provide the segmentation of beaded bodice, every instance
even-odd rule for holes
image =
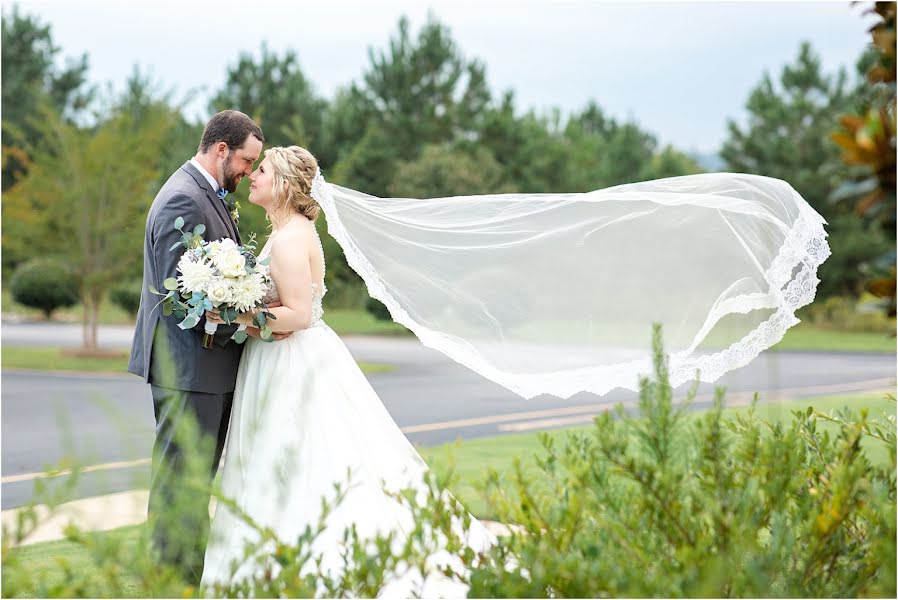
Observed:
[[[324,269],[323,267],[322,272],[322,282],[311,282],[312,292],[312,302],[310,328],[320,324],[324,313],[323,306],[323,298],[327,291],[326,285],[323,280]],[[280,298],[276,283],[272,277],[269,288],[263,300],[265,304],[280,303]],[[270,242],[263,249],[259,256],[261,258],[270,254]],[[324,268],[324,259],[323,249],[316,230],[316,237],[322,258],[322,265]]]

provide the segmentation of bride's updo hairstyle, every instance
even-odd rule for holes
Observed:
[[[317,218],[320,208],[318,204],[311,196],[312,182],[318,170],[317,159],[307,149],[297,146],[288,147],[272,147],[266,151],[265,155],[273,166],[273,182],[272,191],[274,196],[273,200],[272,213],[279,219],[284,218],[289,211],[294,211],[313,221]]]

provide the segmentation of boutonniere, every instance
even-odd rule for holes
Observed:
[[[231,199],[225,198],[226,206],[234,223],[238,225],[239,219],[239,213],[240,203],[235,199]]]

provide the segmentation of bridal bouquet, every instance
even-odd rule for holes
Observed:
[[[163,316],[174,315],[183,320],[178,324],[182,330],[195,327],[207,310],[216,309],[226,323],[231,323],[240,314],[255,308],[263,309],[254,314],[253,322],[260,328],[262,339],[270,340],[272,331],[267,321],[276,318],[266,308],[263,299],[271,282],[267,257],[261,260],[255,256],[255,236],[240,247],[230,238],[207,242],[202,237],[206,227],[201,223],[191,231],[183,232],[184,220],[179,216],[173,225],[182,235],[182,240],[170,247],[171,252],[182,246],[186,249],[177,265],[178,276],[167,278],[163,283],[167,293],[163,294],[151,287],[150,292],[165,297],[161,300]],[[218,325],[207,321],[204,326],[203,348],[212,348],[214,334]],[[230,339],[242,344],[247,339],[246,326],[241,324]]]

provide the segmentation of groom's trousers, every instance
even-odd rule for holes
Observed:
[[[216,474],[227,432],[234,392],[223,394],[211,394],[179,390],[151,385],[156,423],[156,432],[148,510],[148,516],[155,548],[161,561],[179,569],[188,582],[199,583],[202,574],[205,549],[209,530],[209,487]]]

